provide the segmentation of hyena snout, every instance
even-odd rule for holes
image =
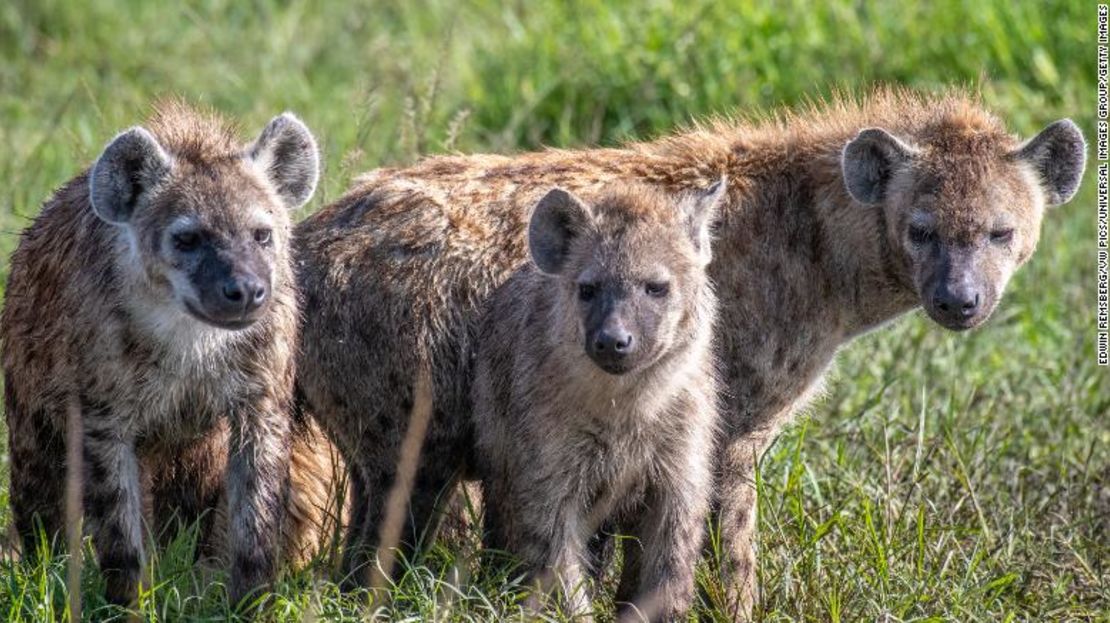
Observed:
[[[993,307],[992,298],[984,289],[967,282],[940,282],[934,287],[932,296],[927,298],[925,305],[926,312],[935,321],[949,330],[961,331],[973,328],[987,319]]]
[[[591,359],[603,370],[611,374],[622,374],[634,368],[639,342],[620,317],[616,315],[610,315],[594,330],[588,332],[587,341],[587,352]]]
[[[983,233],[978,236],[971,234],[968,238],[984,238],[981,242],[951,243],[934,233],[926,235],[910,233],[915,249],[915,279],[921,304],[931,319],[949,330],[960,331],[971,329],[984,323],[991,315],[996,306],[1015,265],[1008,247],[1010,237],[999,243],[991,240],[996,234]]]
[[[990,316],[997,301],[995,290],[986,279],[982,278],[971,271],[943,271],[933,283],[925,283],[922,301],[927,313],[932,319],[946,328],[958,331],[970,329],[982,323]]]
[[[966,282],[962,282],[954,284],[943,283],[937,288],[933,298],[933,306],[942,314],[958,321],[964,321],[976,315],[982,297],[977,288]]]
[[[234,262],[218,262],[222,265],[206,271],[203,266],[194,279],[194,287],[198,294],[199,309],[190,309],[193,315],[210,324],[227,329],[240,329],[248,327],[264,315],[270,300],[271,288],[271,272],[265,265],[256,267]]]
[[[237,314],[241,317],[246,316],[262,307],[268,297],[268,285],[256,276],[249,274],[228,279],[224,284],[221,290],[223,297],[223,302],[233,314]]]

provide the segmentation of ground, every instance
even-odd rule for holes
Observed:
[[[409,163],[421,154],[603,144],[658,135],[704,115],[765,110],[880,81],[927,88],[959,83],[978,90],[1015,130],[1028,136],[1058,117],[1074,117],[1093,141],[1096,10],[1086,3],[939,0],[896,8],[879,0],[837,3],[720,1],[616,3],[452,2],[301,2],[208,0],[181,6],[119,0],[84,2],[14,0],[0,7],[0,279],[6,281],[8,255],[45,196],[91,161],[114,132],[139,121],[156,95],[181,94],[237,117],[250,135],[281,109],[296,110],[318,134],[327,159],[323,183],[304,215],[339,195],[354,174],[384,164]],[[1015,280],[992,321],[972,334],[948,334],[917,313],[852,344],[840,359],[826,396],[778,440],[761,465],[759,621],[1110,620],[1110,380],[1094,363],[1095,312],[1094,187],[1089,178],[1077,199],[1047,216],[1039,252]],[[519,612],[511,579],[479,571],[448,547],[408,564],[386,610],[373,610],[364,594],[341,597],[327,578],[327,563],[284,578],[270,598],[273,620],[356,619],[376,611],[381,618],[488,620]],[[148,620],[223,619],[228,611],[221,576],[194,570],[188,533],[157,556],[139,610]],[[64,561],[29,569],[4,556],[0,563],[0,610],[9,620],[61,618],[64,610]],[[107,617],[94,568],[84,573],[85,618]],[[710,572],[703,572],[706,595],[718,588]],[[723,615],[703,605],[698,611],[712,620]]]

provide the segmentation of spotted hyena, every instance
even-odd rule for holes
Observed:
[[[669,619],[689,608],[709,498],[711,459],[703,450],[711,445],[716,423],[716,387],[711,340],[716,301],[706,270],[711,256],[708,226],[725,185],[718,183],[706,193],[693,194],[678,205],[654,190],[622,186],[588,205],[560,188],[545,194],[534,210],[527,233],[532,262],[515,273],[493,295],[478,334],[474,390],[477,466],[485,491],[488,545],[519,556],[533,577],[558,579],[573,612],[589,613],[582,572],[587,542],[603,520],[620,511],[636,517],[640,576],[626,580],[627,595],[644,615]]]
[[[852,339],[920,306],[943,327],[962,331],[988,319],[1013,272],[1033,255],[1046,209],[1068,201],[1077,189],[1085,164],[1085,141],[1072,121],[1058,121],[1023,143],[975,99],[957,91],[928,96],[888,88],[857,100],[836,100],[762,121],[720,122],[621,149],[552,150],[514,156],[489,155],[434,157],[409,167],[380,169],[363,176],[348,194],[298,226],[308,315],[298,381],[324,428],[332,432],[351,466],[358,498],[348,539],[350,567],[375,535],[383,496],[391,483],[412,397],[413,379],[425,356],[434,370],[435,409],[410,505],[412,543],[435,530],[437,504],[474,465],[470,394],[476,327],[492,292],[527,262],[526,229],[531,208],[543,190],[557,184],[590,203],[609,184],[635,181],[676,197],[725,176],[730,180],[716,225],[717,244],[709,271],[721,299],[716,344],[723,371],[723,434],[716,448],[715,509],[738,619],[754,601],[755,460],[795,412],[810,399],[838,350]]]
[[[244,146],[227,123],[176,101],[160,105],[147,125],[122,132],[109,143],[92,167],[59,189],[24,234],[14,255],[0,327],[11,462],[11,506],[26,554],[34,553],[37,524],[51,536],[61,528],[66,405],[79,406],[83,441],[85,518],[94,542],[110,600],[125,604],[134,598],[144,560],[144,506],[149,506],[159,532],[174,518],[188,522],[213,516],[226,484],[231,596],[235,600],[274,577],[282,520],[289,499],[290,447],[298,424],[290,419],[297,331],[297,301],[290,261],[291,210],[308,201],[317,182],[318,158],[314,137],[300,120],[288,113],[272,119],[255,141]]]

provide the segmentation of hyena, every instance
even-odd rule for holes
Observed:
[[[473,392],[478,472],[483,483],[488,546],[517,555],[533,578],[557,580],[573,613],[589,614],[583,571],[587,542],[605,518],[622,511],[637,518],[632,532],[640,539],[639,576],[627,578],[625,589],[639,613],[668,620],[687,611],[693,594],[695,566],[700,552],[711,483],[711,457],[703,450],[713,444],[717,394],[711,342],[716,299],[706,273],[710,258],[709,222],[725,187],[720,182],[703,194],[692,195],[677,206],[654,190],[625,187],[611,190],[590,206],[560,188],[549,191],[536,205],[527,231],[531,262],[517,272],[493,294],[478,333]]]
[[[725,176],[729,183],[716,225],[716,245],[710,272],[720,299],[716,347],[722,366],[722,436],[716,450],[715,509],[736,617],[742,619],[754,600],[755,460],[795,412],[808,402],[841,345],[921,306],[940,325],[957,331],[980,325],[990,316],[1013,272],[1034,254],[1045,209],[1068,201],[1076,191],[1085,165],[1085,144],[1079,128],[1065,119],[1023,143],[974,98],[957,91],[928,95],[883,88],[857,101],[843,98],[767,120],[721,121],[663,138],[618,149],[553,150],[513,156],[479,155],[430,158],[411,167],[379,169],[361,178],[347,195],[298,225],[308,315],[298,381],[325,430],[332,432],[352,469],[357,501],[348,540],[357,550],[375,535],[381,500],[392,481],[417,369],[425,355],[433,367],[435,408],[410,503],[410,542],[434,532],[439,499],[473,464],[470,391],[475,328],[489,295],[528,260],[524,243],[528,214],[539,192],[557,185],[590,202],[607,183],[639,182],[676,196]]]
[[[11,505],[25,554],[34,554],[37,524],[51,536],[61,529],[66,404],[79,405],[82,435],[84,510],[111,602],[125,604],[134,599],[144,560],[144,505],[161,527],[174,518],[189,522],[212,515],[226,487],[231,599],[236,600],[273,578],[281,539],[279,532],[289,499],[290,447],[295,426],[291,414],[297,328],[297,300],[290,260],[291,210],[304,204],[314,192],[319,167],[316,140],[301,121],[289,113],[273,118],[254,142],[244,146],[231,127],[213,115],[194,111],[181,102],[162,103],[145,127],[134,127],[114,137],[91,167],[58,190],[24,234],[14,255],[0,327],[11,466]]]

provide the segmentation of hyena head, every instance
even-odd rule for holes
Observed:
[[[881,205],[887,227],[886,236],[919,301],[933,320],[951,330],[965,330],[982,324],[993,312],[1013,272],[1031,257],[1038,240],[1044,207],[1065,203],[1076,193],[1085,167],[1086,147],[1080,130],[1069,119],[1054,122],[1034,138],[1020,145],[1000,128],[983,129],[955,122],[928,129],[913,143],[905,142],[880,128],[864,129],[842,151],[842,171],[848,192],[860,203]]]
[[[555,345],[581,345],[590,359],[603,371],[617,376],[650,366],[691,334],[709,284],[705,269],[711,259],[709,225],[726,188],[722,180],[707,191],[689,195],[677,202],[651,189],[636,187],[620,188],[590,206],[563,189],[552,189],[536,205],[529,225],[528,239],[532,260],[551,280],[552,325],[549,336]]]
[[[305,124],[288,112],[272,119],[254,142],[243,147],[232,132],[213,118],[202,116],[178,104],[160,110],[152,120],[151,131],[136,126],[114,137],[93,166],[89,176],[91,205],[99,218],[122,229],[128,244],[128,264],[151,287],[157,300],[203,323],[226,329],[243,329],[262,317],[276,288],[287,286],[280,280],[289,280],[290,210],[303,205],[314,192],[319,168],[316,142]]]

